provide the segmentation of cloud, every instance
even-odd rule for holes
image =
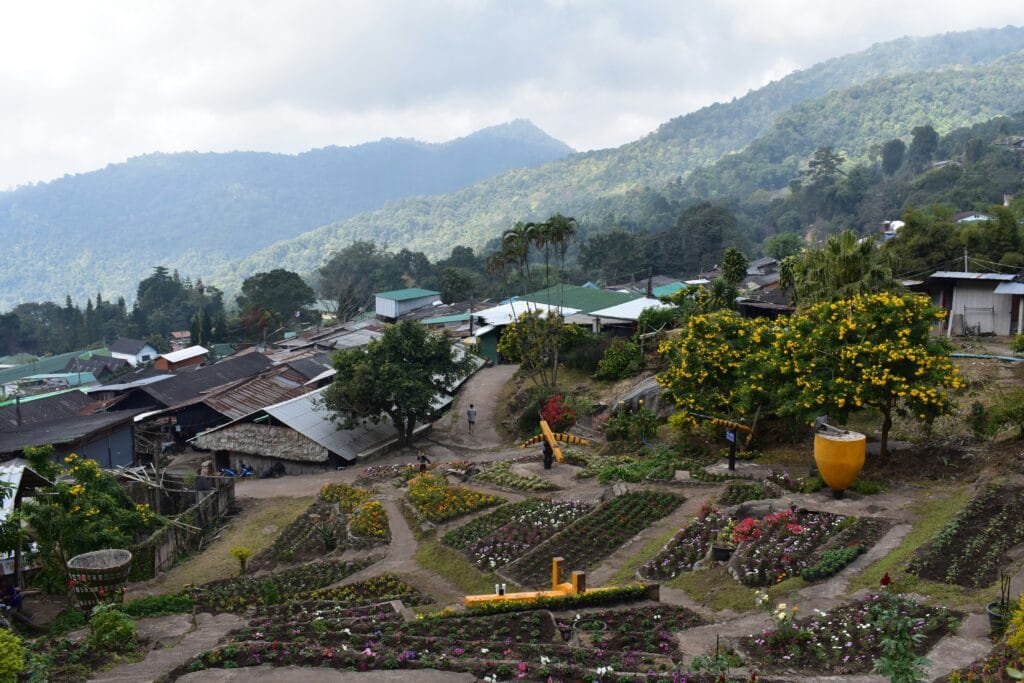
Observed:
[[[916,35],[1024,22],[1024,6],[1015,0],[980,0],[973,4],[868,0],[840,5],[803,0],[686,2],[635,0],[628,3],[522,0],[512,3],[478,0],[252,2],[248,0],[210,0],[185,3],[18,3],[7,8],[0,32],[0,187],[84,171],[150,151],[253,149],[292,152],[330,144],[353,144],[389,135],[440,141],[515,117],[525,117],[580,150],[621,144],[637,138],[668,119],[717,100],[730,99],[798,68],[904,34]]]

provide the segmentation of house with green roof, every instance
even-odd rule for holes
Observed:
[[[435,302],[440,300],[440,292],[419,288],[407,288],[375,293],[375,310],[378,317],[389,320],[396,320],[406,313],[431,305]]]
[[[544,304],[569,309],[575,309],[580,313],[588,315],[595,311],[619,305],[643,297],[644,293],[636,293],[614,292],[582,286],[561,284],[518,297],[519,301]]]
[[[106,356],[111,356],[110,350],[106,348],[100,348],[91,350],[82,350],[51,356],[38,358],[25,364],[0,370],[0,387],[14,384],[18,380],[32,375],[48,373],[61,373],[72,359],[88,360],[95,355]]]

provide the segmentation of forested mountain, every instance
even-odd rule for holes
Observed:
[[[249,152],[150,154],[94,171],[0,193],[0,311],[26,300],[61,299],[68,293],[80,300],[99,291],[110,299],[131,295],[137,282],[156,264],[201,276],[273,242],[295,236],[318,225],[377,208],[394,198],[450,192],[510,168],[532,166],[568,155],[572,150],[523,119],[491,128],[442,144],[428,144],[406,139],[388,139],[351,147],[327,147],[296,155]]]
[[[1019,67],[1019,58],[1010,58],[996,65],[989,81],[986,66],[1024,48],[1024,29],[1009,28],[895,40],[797,72],[729,103],[716,104],[668,122],[645,138],[618,148],[578,154],[531,169],[510,171],[449,195],[397,201],[380,210],[317,229],[298,238],[269,246],[213,279],[230,290],[242,277],[277,264],[311,273],[332,251],[361,238],[423,251],[432,256],[446,255],[452,243],[481,248],[516,220],[539,220],[554,212],[574,215],[589,226],[626,224],[652,229],[674,223],[680,212],[665,199],[694,199],[703,191],[725,196],[736,173],[729,164],[747,164],[747,156],[732,154],[763,136],[768,164],[778,167],[771,179],[745,169],[773,188],[786,185],[800,159],[820,144],[848,146],[859,155],[886,136],[907,135],[926,115],[943,131],[1014,110],[1020,94],[1005,79]],[[975,103],[970,97],[979,77],[988,85]],[[686,177],[700,166],[712,166],[699,175],[704,186]],[[857,118],[869,112],[869,120],[860,125]],[[833,132],[836,139],[822,144]]]

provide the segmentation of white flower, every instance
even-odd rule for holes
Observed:
[[[489,651],[489,649],[487,648],[481,648],[480,651],[483,654],[487,654]]]

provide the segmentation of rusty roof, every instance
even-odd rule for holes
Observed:
[[[202,402],[217,412],[232,420],[239,418],[271,405],[292,399],[307,393],[310,389],[288,379],[282,372],[272,376],[262,376],[240,382],[203,398]]]

